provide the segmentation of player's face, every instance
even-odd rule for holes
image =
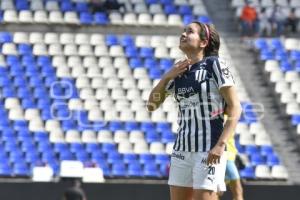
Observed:
[[[187,52],[193,50],[201,50],[203,41],[201,41],[200,36],[200,27],[199,25],[195,23],[192,23],[185,27],[185,28],[182,34],[181,34],[179,47],[183,52]]]

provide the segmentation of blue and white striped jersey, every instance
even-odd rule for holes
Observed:
[[[179,108],[178,115],[178,122],[179,126],[178,131],[177,138],[174,145],[174,149],[178,151],[201,152],[207,152],[216,144],[223,130],[223,114],[225,106],[225,102],[219,91],[220,88],[226,86],[233,86],[234,82],[233,78],[226,63],[216,56],[210,56],[212,57],[207,57],[197,63],[190,66],[189,70],[182,75],[169,82],[166,87],[166,92],[173,95],[177,102]]]

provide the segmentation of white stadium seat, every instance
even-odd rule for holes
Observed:
[[[31,11],[23,10],[22,9],[19,13],[19,22],[24,23],[32,23],[33,21],[33,16]]]
[[[18,16],[16,11],[14,10],[5,10],[3,16],[3,20],[4,22],[13,23],[17,23],[18,21]]]

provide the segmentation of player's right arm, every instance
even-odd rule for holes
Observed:
[[[152,90],[149,96],[147,104],[147,110],[151,112],[152,111],[156,110],[164,101],[168,94],[167,91],[174,87],[174,80],[176,77],[181,75],[186,71],[190,61],[186,59],[185,60],[177,62],[162,78],[159,82]]]

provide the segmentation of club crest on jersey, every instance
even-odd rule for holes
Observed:
[[[200,70],[196,70],[195,75],[195,80],[198,82],[200,82],[206,78],[207,72],[207,71],[203,69],[198,69]]]

